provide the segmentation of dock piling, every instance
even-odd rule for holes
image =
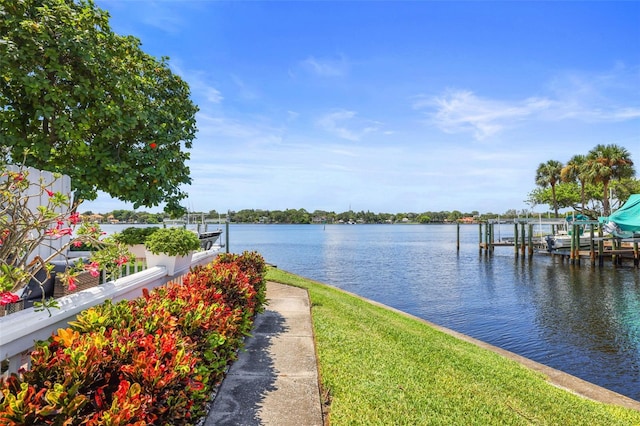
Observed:
[[[604,250],[603,231],[602,226],[599,226],[598,229],[598,262],[599,266],[603,266],[604,264]]]
[[[493,254],[494,246],[494,225],[492,222],[489,226],[488,233],[489,249],[491,254]]]
[[[479,254],[485,251],[485,256],[491,256],[496,247],[508,246],[513,245],[514,255],[516,259],[521,255],[524,259],[528,254],[530,259],[536,254],[558,257],[560,262],[568,262],[573,265],[580,265],[581,261],[588,262],[593,266],[603,266],[605,258],[610,259],[613,266],[633,262],[634,267],[640,268],[640,238],[635,238],[622,239],[603,236],[604,232],[602,224],[594,220],[583,220],[572,223],[569,229],[570,236],[555,247],[543,236],[547,233],[540,232],[540,239],[535,236],[534,229],[537,224],[548,225],[557,230],[561,225],[566,226],[565,219],[549,219],[545,221],[526,218],[518,218],[506,223],[513,223],[513,239],[509,237],[496,241],[495,224],[499,225],[504,221],[491,219],[478,223]],[[457,249],[459,249],[460,228],[458,224],[457,235]],[[581,245],[581,241],[588,238],[588,244]],[[554,235],[563,233],[556,231]]]
[[[229,253],[229,224],[230,222],[228,218],[230,216],[227,216],[227,219],[225,223],[225,243],[226,253]]]

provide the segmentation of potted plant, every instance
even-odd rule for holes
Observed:
[[[149,236],[161,228],[158,227],[129,227],[114,235],[114,241],[127,245],[130,252],[137,258],[145,258],[145,242],[148,236]]]
[[[168,275],[174,275],[176,271],[181,271],[190,265],[193,252],[200,248],[200,240],[196,233],[183,228],[176,227],[159,229],[146,238],[145,245],[146,250],[145,253],[148,267],[159,266],[166,266]]]

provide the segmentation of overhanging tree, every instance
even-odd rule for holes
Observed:
[[[0,145],[9,147],[9,157],[21,160],[25,147],[29,149],[28,165],[70,175],[76,199],[95,199],[100,189],[115,198],[133,203],[134,207],[155,206],[165,202],[167,212],[177,213],[183,210],[178,203],[187,196],[179,186],[191,183],[190,172],[186,164],[196,131],[195,118],[197,108],[190,99],[189,87],[180,77],[172,73],[165,58],[157,59],[142,51],[139,40],[131,36],[118,36],[109,27],[109,15],[89,0],[0,0]]]

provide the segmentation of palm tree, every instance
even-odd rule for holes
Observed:
[[[561,162],[554,160],[549,160],[545,163],[541,163],[536,170],[536,179],[535,177],[536,184],[543,188],[550,186],[552,191],[552,198],[556,219],[558,216],[558,207],[555,189],[556,184],[560,181],[561,173],[563,166]]]
[[[572,182],[579,181],[581,192],[581,212],[584,213],[585,209],[585,186],[588,179],[588,167],[587,157],[584,155],[574,155],[561,170],[561,180],[564,182]]]
[[[610,213],[610,209],[608,193],[611,180],[634,177],[635,172],[629,152],[624,148],[614,144],[606,145],[599,144],[588,153],[587,157],[586,174],[589,180],[594,183],[601,183],[603,186],[603,215],[607,217]]]

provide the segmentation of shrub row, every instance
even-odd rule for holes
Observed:
[[[30,370],[11,376],[0,384],[0,424],[85,425],[147,425],[190,425],[206,414],[205,408],[212,392],[222,379],[228,364],[234,360],[244,338],[251,330],[255,314],[262,310],[266,301],[265,262],[259,254],[246,252],[241,255],[222,254],[213,262],[205,266],[193,268],[180,284],[171,284],[146,292],[139,299],[112,304],[108,301],[81,313],[68,329],[61,329],[45,342],[38,342],[31,355],[32,365]]]

